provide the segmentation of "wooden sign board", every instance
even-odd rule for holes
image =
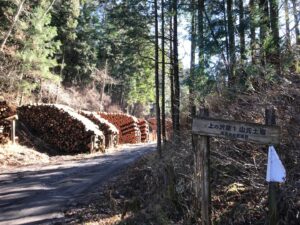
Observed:
[[[261,144],[280,144],[280,128],[277,126],[271,126],[259,124],[242,122],[236,121],[222,120],[206,118],[202,118],[200,119],[194,119],[192,129],[193,134],[197,134],[206,136],[210,136],[217,137],[234,140],[250,142]]]

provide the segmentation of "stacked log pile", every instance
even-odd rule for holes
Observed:
[[[139,119],[138,126],[139,124],[139,128],[141,132],[141,142],[145,143],[149,141],[149,126],[148,122],[144,119]]]
[[[56,105],[46,104],[44,105],[31,105],[23,106],[18,108],[18,113],[20,121],[22,122],[40,137],[44,141],[50,145],[66,153],[71,153],[71,154],[84,152],[95,151],[99,150],[104,152],[105,146],[105,137],[102,131],[99,130],[97,125],[85,117],[79,114],[69,107],[61,105]]]
[[[111,123],[107,120],[103,118],[95,112],[84,111],[80,111],[79,113],[87,118],[97,125],[99,129],[100,130],[104,133],[105,137],[105,144],[106,148],[116,147],[118,145],[119,141],[119,130]]]
[[[149,122],[150,130],[150,140],[155,141],[157,137],[157,122],[155,117],[153,117],[146,120]],[[168,140],[170,140],[172,136],[173,124],[171,119],[170,118],[166,118],[166,135]]]
[[[127,114],[119,113],[109,113],[99,112],[98,114],[103,118],[107,120],[118,128],[120,132],[120,143],[129,143],[133,144],[142,142],[141,141],[141,133],[138,124],[138,119],[135,117],[131,116]]]
[[[11,131],[11,121],[8,120],[8,118],[15,116],[16,112],[16,108],[10,105],[5,101],[0,101],[0,144],[4,144],[8,142],[10,137]]]

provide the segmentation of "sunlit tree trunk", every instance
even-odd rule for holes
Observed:
[[[167,142],[166,141],[166,127],[165,108],[165,27],[164,8],[164,0],[161,0],[161,18],[162,22],[161,27],[161,33],[162,37],[161,42],[162,60],[162,79],[161,88],[162,94],[161,92],[162,99],[161,97],[162,103],[162,133],[163,143]]]
[[[159,52],[158,33],[158,13],[157,0],[154,0],[155,20],[155,77],[156,97],[156,110],[157,130],[157,149],[160,157],[162,157],[161,142],[161,128],[160,109],[160,104],[159,85]]]
[[[288,0],[284,0],[284,5],[285,17],[286,33],[286,45],[289,50],[291,47],[291,41],[290,28],[290,24],[289,11]]]
[[[229,47],[228,34],[227,36],[228,32],[227,19],[226,4],[226,0],[223,0],[223,6],[224,12],[223,10],[224,17],[223,15],[224,24],[225,36],[225,42],[226,58],[226,62],[229,62]],[[227,66],[228,68],[228,65]]]
[[[13,19],[13,21],[9,29],[5,35],[0,47],[0,52],[2,52],[8,39],[12,32],[14,27],[17,22],[20,15],[23,9],[23,6],[26,0],[22,0],[24,1],[21,1],[19,5],[16,13]]]
[[[179,140],[180,132],[180,93],[179,74],[179,70],[178,51],[178,20],[177,22],[178,14],[178,2],[177,0],[173,0],[173,11],[174,15],[173,30],[173,46],[174,50],[173,54],[174,56],[173,60],[174,66],[174,105],[175,105],[174,109],[175,129],[174,133],[175,135],[176,140]]]
[[[293,12],[295,24],[295,28],[296,42],[297,45],[300,45],[300,38],[299,23],[299,11],[297,11],[296,2],[296,0],[291,0],[293,5]]]
[[[172,14],[173,10],[173,6],[172,1],[174,0],[168,0],[170,1],[169,4],[170,19],[169,24],[170,22],[169,33],[169,38],[170,36],[169,42],[170,48],[169,46],[170,53],[169,51],[170,63],[169,72],[170,84],[171,110],[172,122],[173,128],[173,132],[175,129],[175,124],[174,111],[175,106],[174,95],[174,64],[173,55],[174,57],[173,48],[173,16]]]
[[[194,90],[195,74],[195,59],[196,39],[196,35],[195,16],[195,0],[192,0],[191,5],[191,11],[192,15],[191,22],[191,50],[190,69],[190,79],[189,88],[190,114],[190,122],[192,119],[195,115],[195,94]]]
[[[204,0],[198,0],[198,43],[199,53],[198,52],[199,59],[199,76],[204,76],[204,66],[205,68],[204,61]]]

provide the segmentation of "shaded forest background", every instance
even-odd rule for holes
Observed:
[[[193,113],[193,108],[203,102],[206,96],[212,93],[219,93],[224,89],[235,91],[254,91],[262,85],[262,79],[274,84],[283,80],[283,75],[291,70],[297,70],[297,62],[299,55],[299,3],[295,0],[257,0],[243,1],[239,0],[207,1],[202,0],[182,1],[174,0],[156,1],[134,0],[130,1],[98,0],[44,0],[40,1],[28,0],[7,0],[0,3],[0,41],[1,45],[0,86],[1,94],[20,105],[29,102],[59,102],[75,106],[80,104],[84,108],[119,110],[127,111],[133,114],[146,113],[161,108],[163,116],[172,114],[175,130],[179,130],[179,111]],[[178,28],[189,30],[191,46],[190,70],[183,69],[178,54]],[[161,102],[161,106],[153,107],[155,100],[154,76],[158,77],[155,86],[159,87],[156,102]],[[184,28],[181,22],[188,25]]]

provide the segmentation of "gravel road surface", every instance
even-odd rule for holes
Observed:
[[[92,158],[80,160],[63,161],[44,166],[33,166],[18,168],[7,170],[0,170],[0,225],[33,224],[54,224],[59,221],[63,221],[64,216],[63,211],[70,206],[93,190],[100,186],[104,182],[118,173],[127,166],[145,154],[155,150],[155,144],[149,144],[125,146],[119,151],[112,153],[97,156]]]

